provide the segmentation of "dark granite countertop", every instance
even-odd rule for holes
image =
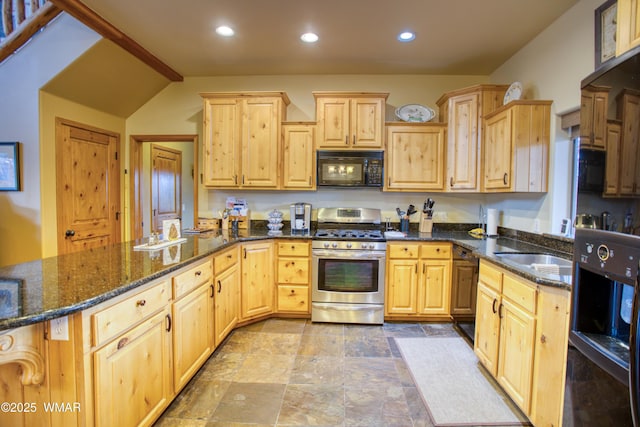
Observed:
[[[133,250],[134,246],[145,242],[136,240],[61,256],[52,257],[0,268],[0,282],[3,290],[18,292],[19,306],[0,303],[0,330],[27,325],[74,313],[98,304],[181,268],[238,242],[276,238],[310,239],[312,234],[293,234],[285,229],[279,236],[271,236],[265,229],[253,228],[249,231],[240,229],[238,233],[218,231],[186,236],[186,242],[153,252]],[[543,285],[570,288],[570,283],[526,271],[504,263],[492,254],[496,251],[494,243],[503,249],[527,252],[550,252],[549,249],[510,238],[484,239],[474,239],[465,232],[455,231],[435,231],[430,235],[411,231],[404,239],[391,239],[387,241],[449,241],[468,250],[477,257],[488,260],[527,279]],[[557,253],[570,259],[571,254]]]

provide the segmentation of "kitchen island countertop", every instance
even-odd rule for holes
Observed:
[[[268,239],[311,239],[312,233],[292,234],[286,230],[280,235],[272,236],[266,230],[250,229],[235,233],[218,230],[206,233],[185,236],[186,242],[155,251],[134,250],[134,246],[145,243],[141,240],[129,241],[70,254],[46,258],[0,268],[0,281],[7,287],[15,286],[18,293],[19,305],[0,308],[0,331],[36,323],[75,313],[98,304],[170,273],[239,242]],[[543,247],[508,238],[474,239],[465,232],[447,231],[437,232],[427,234],[411,232],[404,238],[386,241],[448,241],[466,249],[479,258],[488,260],[527,279],[542,285],[559,287],[570,289],[570,283],[540,274],[533,274],[529,271],[506,264],[494,255],[497,247],[511,251],[532,252],[551,252]],[[571,254],[560,254],[566,258]]]

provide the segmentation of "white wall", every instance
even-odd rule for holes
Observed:
[[[570,175],[572,164],[572,144],[567,133],[560,128],[559,116],[580,107],[580,81],[594,71],[594,10],[602,4],[603,0],[581,0],[493,73],[490,77],[492,82],[508,82],[519,81],[523,83],[524,89],[523,97],[527,99],[553,99],[551,128],[550,172],[549,176],[550,192],[541,200],[529,200],[516,197],[508,200],[500,200],[493,198],[493,206],[502,212],[502,225],[521,230],[533,230],[536,220],[540,221],[540,231],[559,233],[562,218],[570,217],[571,184]]]
[[[18,52],[0,64],[0,141],[17,141],[21,143],[22,190],[18,192],[0,192],[0,234],[2,238],[0,249],[0,266],[13,264],[41,257],[43,239],[41,226],[42,218],[40,165],[51,160],[40,157],[39,119],[39,89],[49,80],[92,45],[100,39],[98,35],[69,16],[62,14],[46,27],[44,36],[37,35]]]

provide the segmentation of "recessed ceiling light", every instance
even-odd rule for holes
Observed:
[[[397,38],[398,38],[398,40],[402,42],[406,42],[411,41],[415,39],[415,34],[412,32],[407,31],[399,34]]]
[[[302,37],[300,37],[303,42],[309,43],[313,43],[318,41],[319,37],[314,33],[308,32],[310,33],[305,33],[300,36]]]
[[[231,28],[227,26],[220,26],[216,28],[216,33],[220,35],[225,37],[229,37],[234,35],[234,30]]]

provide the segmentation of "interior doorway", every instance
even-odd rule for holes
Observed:
[[[183,151],[157,144],[151,144],[151,181],[150,192],[151,206],[150,211],[151,215],[150,219],[151,231],[157,231],[162,229],[163,221],[167,220],[178,219],[182,220],[182,157]],[[193,228],[193,224],[187,224],[186,226]]]
[[[120,163],[118,153],[120,142],[120,135],[114,132],[63,119],[56,118],[56,173],[57,237],[58,255],[74,252],[120,242],[122,229],[120,223]]]
[[[153,227],[157,230],[162,229],[153,224],[153,211],[155,203],[156,217],[162,210],[163,214],[173,215],[182,218],[182,228],[191,228],[197,224],[198,210],[198,160],[197,135],[131,135],[130,140],[130,162],[131,166],[130,181],[130,223],[131,239],[137,239],[149,234]],[[154,148],[164,153],[161,158],[162,167],[167,173],[163,185],[165,190],[151,190],[154,186],[153,157]],[[177,196],[177,184],[175,175],[177,166],[177,159],[171,159],[169,152],[180,153],[182,158],[188,160],[182,162],[180,178],[181,191],[180,197]],[[174,186],[174,195],[166,191],[167,186]],[[168,169],[173,169],[174,178],[169,178]],[[160,200],[154,200],[159,194]],[[158,166],[158,157],[155,162]]]

